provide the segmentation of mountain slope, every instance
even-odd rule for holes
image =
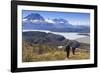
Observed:
[[[53,46],[65,46],[66,44],[70,44],[71,47],[78,47],[76,46],[81,44],[80,43],[74,40],[65,39],[65,37],[63,37],[63,36],[51,33],[47,33],[38,31],[27,31],[29,32],[24,32],[22,33],[23,37],[23,41],[25,41],[29,43],[36,44],[50,45]]]
[[[44,19],[40,14],[36,13],[32,13],[27,16],[23,18],[25,19],[32,20],[43,20],[44,22]]]

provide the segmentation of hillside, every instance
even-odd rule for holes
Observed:
[[[27,32],[23,32],[22,36],[23,34],[23,40],[30,43],[35,44],[42,44],[56,46],[65,46],[66,44],[70,44],[70,46],[74,46],[73,47],[79,44],[80,43],[74,40],[65,39],[65,37],[63,37],[63,36],[51,33],[42,32],[38,31],[29,31]]]
[[[89,44],[80,43],[74,40],[65,39],[63,36],[50,33],[41,32],[37,31],[27,31],[29,32],[24,32],[22,33],[23,37],[22,44],[22,61],[25,62],[29,62],[44,61],[48,61],[63,60],[76,60],[85,59],[89,59],[89,55],[90,57],[89,52],[90,54],[89,48]],[[65,50],[65,47],[59,48],[57,47],[60,46],[65,46],[66,44],[70,44],[71,47],[76,47],[74,46],[80,45],[76,51],[76,55],[72,55],[72,53],[70,54],[70,58],[68,59],[66,59],[66,54],[67,54]],[[71,49],[70,51],[72,52]]]
[[[76,39],[76,41],[80,42],[81,43],[91,44],[90,43],[90,37],[88,35],[87,37],[81,38]]]

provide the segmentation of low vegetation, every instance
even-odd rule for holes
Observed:
[[[23,42],[23,47],[22,51],[23,49],[22,54],[23,55],[22,58],[23,58],[22,61],[25,62],[33,62],[44,61],[48,61],[63,60],[67,60],[65,61],[70,60],[76,60],[89,59],[90,57],[89,49],[77,49],[75,54],[74,56],[71,52],[70,55],[69,59],[66,58],[66,54],[67,54],[65,50],[63,49],[65,48],[60,48],[60,49],[54,46],[50,46],[41,44],[32,44],[25,42]]]

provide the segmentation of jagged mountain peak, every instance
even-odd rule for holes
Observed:
[[[25,17],[24,18],[24,19],[33,20],[40,20],[44,21],[45,20],[40,14],[36,13],[32,13],[30,14]]]

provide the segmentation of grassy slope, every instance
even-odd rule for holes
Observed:
[[[85,59],[89,59],[90,58],[90,54],[88,50],[82,49],[78,49],[77,48],[76,53],[75,55],[72,55],[72,53],[69,59],[70,60],[78,60]]]
[[[67,60],[65,61],[70,60],[76,60],[89,59],[90,58],[90,54],[89,49],[78,49],[77,48],[76,53],[74,56],[71,52],[70,54],[70,58],[68,60],[66,57],[66,53],[63,48],[61,49],[56,48],[56,50],[54,47],[52,48],[48,46],[43,45],[45,46],[35,45],[31,45],[24,43],[23,46],[23,57],[22,55],[23,59],[23,62],[29,62],[44,61],[48,61],[63,60]],[[42,48],[42,50],[39,49]]]

